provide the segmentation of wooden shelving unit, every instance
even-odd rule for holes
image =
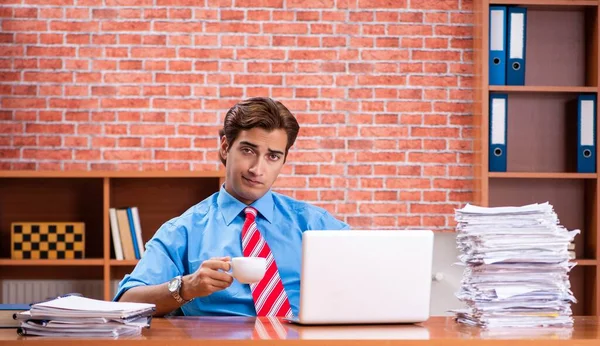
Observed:
[[[532,172],[489,172],[488,177],[491,178],[519,179],[597,179],[597,174],[593,173],[570,173],[548,172],[542,172],[538,173]]]
[[[596,163],[596,173],[578,173],[575,167],[576,151],[572,149],[577,133],[577,115],[572,106],[579,94],[598,94],[600,75],[599,70],[600,16],[598,0],[485,0],[474,2],[476,18],[474,40],[476,83],[474,115],[475,135],[475,202],[483,206],[521,205],[548,201],[553,205],[562,225],[569,229],[580,229],[582,233],[575,238],[578,265],[569,273],[572,289],[579,303],[572,305],[574,315],[600,316],[600,276],[598,272],[600,256],[600,184],[598,172],[600,161]],[[489,5],[521,6],[527,8],[526,37],[525,85],[489,85]],[[494,93],[507,94],[507,172],[489,172],[489,96]],[[596,148],[600,144],[596,135]]]
[[[163,223],[179,215],[192,206],[217,191],[224,180],[224,171],[202,172],[126,172],[108,171],[70,172],[0,171],[0,279],[98,279],[103,281],[104,299],[111,299],[111,280],[119,280],[135,266],[137,260],[115,260],[108,213],[111,207],[137,206],[139,210],[143,242],[148,241]],[[85,260],[10,260],[10,224],[17,221],[80,221],[86,224]]]
[[[595,87],[577,86],[529,86],[499,85],[489,85],[489,91],[502,92],[511,92],[516,93],[520,92],[525,93],[584,93],[596,92],[597,89]]]
[[[105,261],[104,259],[76,259],[70,260],[66,259],[62,260],[23,260],[1,259],[0,262],[0,266],[103,266]]]

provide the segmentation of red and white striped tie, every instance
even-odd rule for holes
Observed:
[[[244,210],[246,217],[242,230],[242,248],[244,256],[249,257],[262,257],[267,259],[266,270],[265,276],[259,282],[250,285],[256,310],[257,316],[279,316],[292,317],[292,311],[284,288],[279,274],[275,260],[268,245],[258,229],[255,220],[258,211],[252,207],[246,207]]]

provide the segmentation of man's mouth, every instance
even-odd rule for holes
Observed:
[[[247,178],[244,176],[242,176],[242,178],[248,181],[253,184],[262,184],[261,182]]]

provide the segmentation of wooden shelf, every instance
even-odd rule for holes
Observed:
[[[558,93],[594,93],[598,91],[598,87],[578,86],[524,86],[502,85],[490,85],[489,88],[490,91],[499,92],[535,92]]]
[[[493,207],[502,206],[515,206],[548,202],[552,205],[562,226],[569,230],[579,229],[581,233],[574,240],[579,258],[569,261],[576,265],[569,277],[572,291],[579,303],[572,306],[574,315],[600,316],[600,277],[597,268],[600,264],[600,172],[577,173],[577,132],[578,97],[582,94],[600,95],[600,0],[486,0],[472,2],[477,15],[474,24],[474,70],[479,71],[474,84],[484,91],[474,94],[473,114],[475,131],[474,164],[474,204]],[[488,85],[490,74],[490,26],[489,5],[518,6],[526,8],[525,77],[524,85]],[[494,93],[506,93],[508,97],[505,107],[506,155],[507,172],[489,172],[490,156],[490,96]],[[600,164],[600,156],[596,155],[594,165]],[[509,26],[507,14],[503,25]],[[503,47],[508,50],[508,38]]]
[[[79,259],[43,260],[20,260],[4,259],[0,259],[0,266],[104,266],[104,259]]]
[[[550,172],[546,173],[530,172],[489,172],[488,175],[491,178],[529,179],[597,179],[597,173],[565,173],[555,172],[557,173]]]
[[[225,177],[225,171],[0,171],[0,178],[212,178],[220,178]]]
[[[111,259],[109,263],[112,266],[135,266],[138,262],[138,260],[121,260]]]
[[[597,260],[591,259],[574,259],[576,260],[572,260],[570,261],[575,262],[580,266],[596,266],[597,264]]]
[[[114,259],[109,213],[110,207],[119,208],[136,205],[139,211],[142,241],[147,242],[164,222],[180,215],[191,207],[219,190],[225,176],[225,170],[208,171],[4,171],[0,172],[0,277],[15,279],[32,278],[77,280],[82,279],[103,279],[103,299],[111,299],[112,279],[121,279],[139,262],[135,260],[118,261]],[[75,260],[11,260],[10,223],[26,219],[33,221],[61,220],[84,222],[86,226],[85,243],[85,259]]]
[[[489,0],[490,4],[499,5],[521,5],[525,6],[529,5],[540,6],[597,6],[599,1],[593,0]]]

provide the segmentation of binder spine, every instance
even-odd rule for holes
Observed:
[[[506,6],[490,6],[489,23],[490,23],[489,34],[489,85],[506,85],[506,18],[507,10]]]
[[[508,24],[507,28],[508,36],[508,56],[506,78],[507,85],[525,85],[526,46],[526,32],[527,12],[526,8],[520,7],[508,7]]]
[[[490,98],[489,113],[490,111],[489,128],[489,172],[506,172],[507,168],[507,130],[507,120],[508,98],[508,94],[491,94]]]
[[[578,109],[577,122],[578,126],[577,147],[577,171],[580,173],[596,173],[596,120],[597,104],[595,95],[579,95],[578,100]]]

